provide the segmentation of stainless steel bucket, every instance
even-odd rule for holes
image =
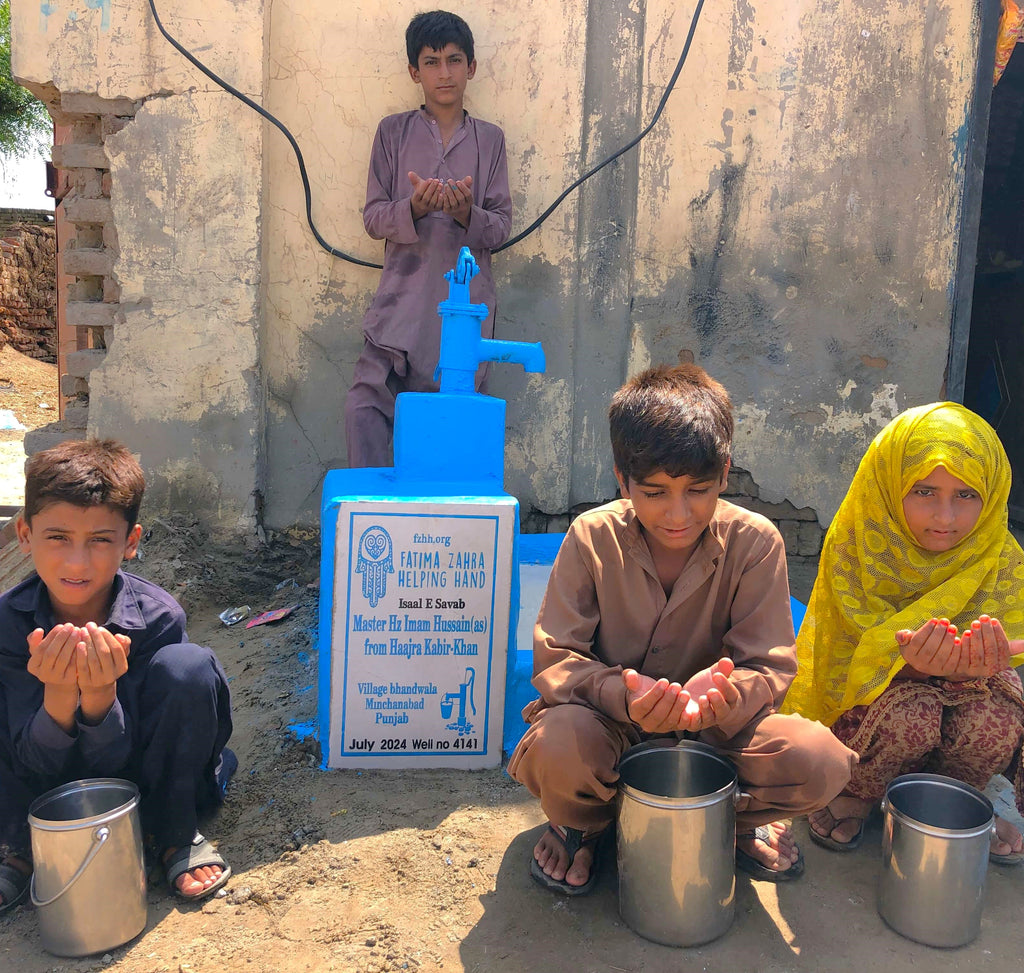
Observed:
[[[888,785],[882,807],[884,816],[883,847],[883,868],[879,884],[878,911],[886,923],[901,935],[932,947],[957,947],[973,941],[979,933],[991,834],[995,823],[992,803],[975,788],[950,778],[931,774],[911,774],[898,777]]]
[[[146,883],[139,812],[139,791],[133,782],[111,778],[74,781],[46,793],[33,802],[29,810],[34,870],[30,895],[38,913],[42,947],[57,956],[77,957],[105,951],[129,941],[144,929],[147,917]]]
[[[675,747],[646,743],[630,748],[620,760],[618,843],[619,911],[625,923],[639,935],[656,942],[674,946],[695,946],[722,936],[732,923],[735,906],[735,802],[738,792],[736,769],[709,746],[685,740]]]

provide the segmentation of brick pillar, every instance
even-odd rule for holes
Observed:
[[[58,237],[58,267],[64,278],[74,280],[62,290],[60,316],[62,326],[60,392],[64,398],[58,439],[83,436],[88,422],[89,391],[88,375],[101,362],[113,338],[119,310],[120,288],[112,273],[119,249],[110,198],[111,186],[109,165],[102,143],[107,136],[121,130],[134,116],[137,105],[129,99],[106,99],[90,94],[62,94],[59,109],[51,108],[57,131],[53,153],[53,165],[61,171],[62,181],[69,187],[59,207],[61,225],[69,230]],[[51,443],[43,440],[39,448]]]

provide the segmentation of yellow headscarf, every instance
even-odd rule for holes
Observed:
[[[830,725],[849,708],[874,701],[904,664],[894,634],[901,629],[916,630],[930,618],[947,618],[962,630],[983,613],[999,619],[1010,640],[1024,638],[1024,553],[1007,529],[1007,503],[1011,480],[1010,463],[996,434],[984,420],[962,406],[946,402],[914,408],[899,415],[876,436],[864,456],[844,500],[827,533],[806,616],[797,639],[798,673],[782,708]],[[918,547],[907,525],[902,503],[910,488],[940,465],[979,492],[984,504],[975,528],[950,551],[932,553]],[[1024,660],[1024,654],[1014,657],[1014,665]]]

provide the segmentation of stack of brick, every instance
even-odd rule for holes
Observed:
[[[52,210],[22,208],[0,207],[0,235],[5,235],[14,225],[24,223],[38,225],[53,225],[54,220]]]
[[[734,467],[730,471],[728,485],[721,497],[735,504],[762,514],[777,526],[783,538],[788,557],[817,557],[821,551],[824,534],[824,529],[819,522],[816,512],[811,507],[797,508],[789,501],[771,502],[761,499],[758,485],[747,471]]]
[[[72,398],[64,406],[64,424],[71,429],[85,429],[88,420],[89,372],[102,362],[111,341],[119,309],[120,289],[112,270],[119,250],[111,203],[111,177],[103,143],[106,137],[121,130],[135,116],[136,103],[125,98],[106,99],[90,94],[61,94],[59,108],[49,106],[63,137],[53,148],[53,164],[61,172],[68,190],[62,200],[63,215],[74,227],[74,235],[61,252],[64,273],[77,278],[69,290],[66,314],[68,327],[80,329],[79,351],[68,354],[61,380],[61,394]]]
[[[810,507],[796,508],[790,501],[770,502],[761,498],[758,485],[747,471],[734,467],[730,471],[727,488],[722,494],[723,498],[737,505],[760,513],[776,524],[783,538],[788,558],[817,558],[820,553],[825,532],[814,510]],[[522,530],[526,533],[552,533],[565,532],[574,517],[597,504],[580,504],[563,514],[548,514],[535,509],[524,510],[521,516]]]
[[[27,356],[51,362],[56,361],[57,343],[55,313],[56,309],[55,235],[53,226],[14,222],[0,238],[0,344],[9,345]]]

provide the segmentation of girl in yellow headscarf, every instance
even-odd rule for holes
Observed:
[[[1017,807],[1024,810],[1024,773],[1020,769],[1024,719],[1021,681],[1012,666],[1024,660],[1024,553],[1007,529],[1010,465],[997,435],[985,421],[959,404],[939,403],[907,410],[880,432],[869,447],[825,539],[817,577],[798,637],[798,672],[783,709],[827,724],[838,738],[861,756],[849,785],[829,806],[809,816],[811,838],[832,850],[850,851],[860,844],[865,819],[894,776],[917,771],[940,773],[982,789],[1000,771],[1015,779]],[[998,818],[991,859],[1006,865],[1024,860],[1024,839],[1010,823]]]

